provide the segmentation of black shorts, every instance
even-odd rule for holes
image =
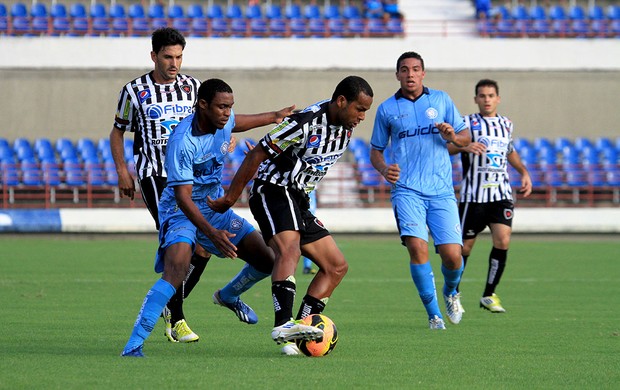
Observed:
[[[474,238],[488,226],[493,223],[503,224],[511,227],[514,213],[514,205],[512,201],[506,200],[501,201],[484,203],[459,203],[459,213],[461,222],[461,226],[463,234],[463,239],[470,239]]]
[[[143,200],[148,210],[152,216],[155,222],[157,230],[159,230],[158,206],[162,192],[166,186],[167,180],[165,177],[157,176],[151,176],[139,180],[140,187]]]
[[[278,233],[291,230],[300,232],[300,244],[305,245],[316,241],[331,234],[309,210],[309,199],[305,193],[285,187],[271,184],[255,180],[250,194],[249,205],[252,213],[259,226],[265,242],[269,242],[272,237]]]

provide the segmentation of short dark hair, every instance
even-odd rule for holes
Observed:
[[[396,66],[396,72],[398,72],[400,68],[401,61],[405,60],[403,59],[414,58],[420,60],[422,68],[422,70],[425,70],[425,66],[424,61],[421,55],[416,52],[411,51],[403,53],[399,58],[398,58]]]
[[[479,81],[478,82],[475,87],[475,96],[477,96],[478,91],[479,87],[494,87],[497,95],[499,96],[499,88],[498,84],[495,80],[487,79],[483,79]]]
[[[232,89],[227,83],[220,79],[213,78],[207,80],[202,83],[198,91],[198,99],[204,100],[209,104],[211,103],[217,93],[233,93]]]
[[[374,96],[373,90],[367,81],[360,77],[351,75],[353,76],[348,76],[338,83],[330,101],[332,102],[336,101],[337,97],[342,95],[350,102],[357,100],[360,93],[364,93],[370,97]]]
[[[177,30],[173,28],[167,27],[156,29],[152,34],[152,50],[157,54],[164,47],[168,46],[181,45],[184,50],[186,41],[183,35]]]

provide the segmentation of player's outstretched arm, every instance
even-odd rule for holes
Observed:
[[[207,201],[210,208],[217,212],[222,213],[232,207],[239,197],[245,187],[254,176],[259,165],[268,158],[268,156],[264,149],[260,146],[253,148],[248,152],[241,165],[237,171],[225,195],[217,199],[213,200],[210,197]]]
[[[277,124],[281,123],[283,119],[294,113],[295,105],[285,107],[278,111],[269,112],[257,114],[237,114],[235,117],[235,126],[232,131],[235,132],[243,132],[258,127],[264,126],[275,123]]]
[[[532,183],[531,178],[527,169],[523,163],[518,153],[515,148],[507,157],[508,163],[516,169],[519,173],[521,177],[521,187],[518,191],[525,197],[529,196],[532,191]]]

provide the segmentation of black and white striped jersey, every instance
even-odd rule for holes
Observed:
[[[341,126],[335,126],[328,123],[327,116],[329,101],[322,101],[286,118],[258,142],[270,157],[259,166],[257,179],[277,185],[290,187],[308,193],[314,190],[317,184],[326,174],[328,170],[344,153],[351,139],[352,131]]]
[[[461,153],[463,172],[463,177],[460,190],[460,202],[486,203],[503,200],[513,200],[511,187],[507,169],[507,157],[514,149],[512,136],[513,128],[513,123],[506,117],[499,115],[495,117],[484,117],[477,113],[464,117],[466,124],[471,130],[472,142],[477,142],[486,146],[486,152],[478,156],[472,153]]]
[[[156,84],[150,72],[126,84],[120,92],[114,126],[121,130],[134,132],[134,159],[138,176],[142,179],[151,176],[159,176],[166,177],[164,162],[166,147],[169,137],[176,126],[182,119],[193,112],[200,82],[192,77],[181,74],[177,75],[176,81],[168,84]]]

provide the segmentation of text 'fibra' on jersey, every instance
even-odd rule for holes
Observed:
[[[192,105],[187,105],[158,103],[151,105],[146,109],[146,113],[150,119],[158,119],[164,116],[177,116],[184,117],[192,113]]]

